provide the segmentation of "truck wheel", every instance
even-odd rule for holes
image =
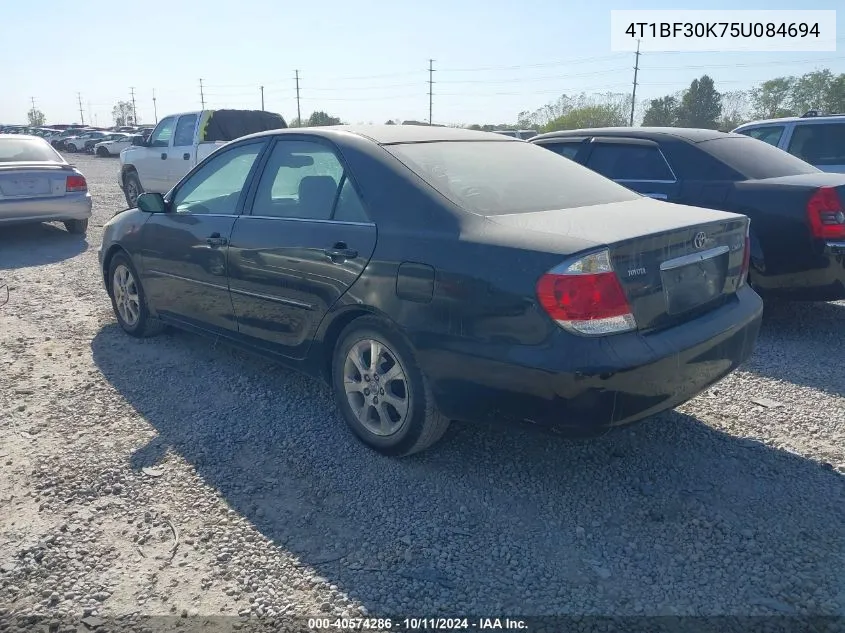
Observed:
[[[133,208],[136,207],[138,198],[143,191],[140,181],[136,172],[130,171],[124,175],[124,191],[127,203]]]

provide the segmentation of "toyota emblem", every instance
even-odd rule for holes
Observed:
[[[706,234],[703,232],[698,232],[694,237],[693,243],[696,249],[700,249],[704,247],[706,243]]]

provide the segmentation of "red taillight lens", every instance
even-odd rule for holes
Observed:
[[[536,293],[540,304],[553,320],[568,330],[587,335],[602,335],[629,331],[636,328],[636,322],[620,282],[610,265],[609,252],[603,251],[585,257],[571,264],[555,268],[542,276],[537,282]]]
[[[807,215],[813,237],[820,239],[832,239],[845,238],[845,209],[835,189],[831,187],[820,187],[812,196],[807,204]]]
[[[67,177],[66,182],[66,192],[78,192],[87,191],[87,184],[86,180],[83,176],[79,175],[72,175]]]

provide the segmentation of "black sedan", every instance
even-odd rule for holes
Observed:
[[[644,195],[681,204],[707,207],[745,214],[751,219],[751,257],[750,282],[761,295],[800,300],[845,300],[845,174],[826,173],[791,155],[764,142],[741,135],[707,130],[679,128],[598,128],[549,133],[532,138],[532,142],[569,158]]]
[[[226,340],[309,372],[330,384],[346,423],[364,443],[388,455],[406,455],[426,448],[442,436],[451,420],[524,420],[573,434],[592,435],[678,405],[725,376],[747,358],[755,346],[762,313],[762,300],[747,284],[748,218],[739,214],[677,206],[644,198],[573,162],[528,143],[492,133],[424,126],[341,127],[277,130],[243,137],[222,147],[197,166],[168,195],[142,194],[135,209],[119,212],[105,226],[99,264],[119,325],[130,335],[146,336],[168,324]]]

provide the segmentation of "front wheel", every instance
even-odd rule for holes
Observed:
[[[138,198],[143,191],[138,175],[133,171],[129,171],[124,177],[124,191],[126,200],[129,206],[133,208],[137,206],[137,202]]]
[[[112,259],[109,266],[108,281],[108,288],[114,313],[120,326],[126,333],[139,338],[151,336],[160,332],[164,326],[160,321],[151,317],[147,307],[145,294],[137,273],[128,256],[123,253],[117,253]]]
[[[77,150],[75,145],[71,144],[66,146],[66,150],[71,153],[75,153]]]
[[[440,440],[450,423],[437,409],[427,380],[419,368],[412,347],[401,334],[378,319],[364,317],[354,321],[342,332],[334,352],[332,366],[332,384],[336,402],[347,424],[356,436],[368,446],[385,455],[406,456],[423,450]]]

